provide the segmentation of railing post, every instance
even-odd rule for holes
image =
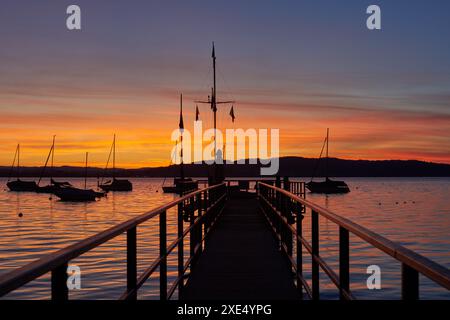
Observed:
[[[137,280],[137,248],[136,243],[137,245],[136,226],[127,231],[127,291],[133,293],[127,297],[131,300],[137,300],[137,292],[136,288]]]
[[[193,257],[195,252],[195,241],[196,243],[195,231],[192,227],[190,231],[189,230],[190,238],[190,253],[191,257]],[[190,227],[195,223],[193,215],[191,211],[190,210],[187,214],[189,215],[189,219]]]
[[[348,293],[350,285],[349,268],[349,232],[344,228],[340,226],[339,229],[339,280],[340,298],[341,300],[345,299],[344,291]]]
[[[205,191],[201,194],[203,194],[203,200],[202,204],[204,216],[204,223],[205,233],[208,233],[210,228],[210,215],[208,211],[209,206],[208,205],[207,195],[207,191]]]
[[[177,236],[179,240],[178,247],[178,271],[179,283],[178,287],[179,291],[179,299],[183,292],[184,284],[184,249],[183,226],[183,210],[182,203],[179,203],[178,206],[177,219],[178,225]]]
[[[63,301],[68,300],[68,292],[67,281],[68,277],[67,273],[68,263],[64,263],[52,270],[51,275],[51,299],[57,301]]]
[[[315,257],[319,255],[319,218],[318,213],[312,210],[311,218],[312,228],[311,227],[312,233],[312,270],[312,299],[317,301],[320,297],[319,288],[319,265],[315,258]]]
[[[198,244],[199,248],[198,254],[200,254],[202,252],[202,248],[203,228],[203,224],[202,213],[200,208],[199,206],[197,213],[197,218],[199,221],[199,222],[196,228],[197,246]],[[196,199],[199,203],[200,201],[200,194],[197,194],[196,197]],[[192,212],[192,214],[195,218],[195,211],[193,207]]]
[[[288,225],[284,223],[285,237],[285,241],[287,249],[287,254],[291,257],[292,257],[293,251],[293,241],[292,232]],[[288,224],[291,224],[292,222],[290,206],[290,199],[287,195],[283,195],[285,200],[284,203],[284,215]]]
[[[300,297],[303,298],[303,285],[301,281],[303,278],[303,260],[302,255],[303,249],[302,251],[303,246],[301,241],[302,235],[302,224],[303,216],[300,209],[302,205],[298,204],[297,204],[299,209],[297,212],[296,229],[297,233],[296,242],[296,246],[297,254],[296,252],[297,260],[297,288],[300,292]]]
[[[159,216],[159,224],[160,246],[160,253],[161,261],[159,269],[160,269],[160,300],[167,300],[167,259],[166,255],[167,251],[166,216],[166,211],[162,211]]]
[[[417,271],[404,263],[402,263],[402,300],[419,300],[419,275]]]

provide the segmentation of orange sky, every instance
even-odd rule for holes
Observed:
[[[72,109],[66,111],[60,110],[44,113],[23,112],[11,110],[3,114],[0,130],[0,165],[9,165],[12,160],[16,143],[21,142],[21,163],[26,166],[43,165],[54,133],[57,137],[55,165],[81,165],[84,160],[84,152],[90,152],[90,166],[103,166],[107,158],[113,134],[117,133],[117,165],[121,167],[138,167],[167,165],[170,161],[170,154],[173,144],[170,140],[171,132],[178,126],[178,98],[161,97],[158,103],[149,99],[148,108],[137,108],[144,101],[135,101],[133,108],[108,101],[93,101],[95,112],[78,113],[71,111],[77,108],[92,109],[84,107],[88,102],[70,98],[62,98],[63,104],[70,104]],[[233,127],[228,115],[229,109],[221,110],[218,117],[220,128],[280,128],[280,152],[282,156],[291,156],[318,157],[327,126],[331,128],[330,147],[330,156],[351,159],[415,159],[450,163],[449,140],[450,116],[427,114],[418,112],[380,111],[318,105],[288,104],[262,104],[244,101],[235,105],[237,119]],[[185,100],[185,110],[184,115],[186,129],[192,129],[194,117],[194,97],[187,96]],[[212,116],[208,106],[200,106],[201,118],[204,122],[205,129],[212,125]],[[53,101],[43,98],[41,104],[48,100],[48,106],[60,105],[60,101]],[[21,97],[15,97],[14,103],[19,104],[24,103]],[[134,112],[135,108],[142,111]]]

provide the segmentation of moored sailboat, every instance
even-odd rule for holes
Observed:
[[[85,170],[85,174],[84,189],[77,188],[70,186],[65,186],[58,188],[54,190],[54,194],[62,200],[60,201],[73,202],[87,202],[94,201],[98,198],[105,196],[105,193],[101,192],[97,192],[91,189],[87,189],[87,173],[88,153],[86,153]]]
[[[55,136],[53,136],[53,141],[50,150],[43,168],[42,171],[41,175],[38,181],[37,186],[35,190],[38,193],[54,193],[57,189],[65,187],[69,187],[72,185],[68,182],[59,182],[54,180],[53,177],[54,156],[55,146]],[[40,186],[40,183],[44,175],[45,170],[47,166],[49,159],[51,159],[51,164],[49,172],[50,174],[50,184],[45,186]]]
[[[327,135],[318,160],[319,162],[322,155],[323,149],[326,142],[326,157],[325,162],[326,160],[325,173],[325,181],[317,182],[313,181],[314,175],[311,179],[311,181],[305,184],[307,189],[312,193],[336,194],[342,193],[346,193],[350,192],[348,185],[343,181],[331,180],[328,175],[328,156],[329,134],[329,129],[327,129]]]
[[[162,188],[164,193],[173,193],[182,194],[187,192],[194,191],[198,189],[198,181],[194,181],[193,179],[185,177],[184,171],[183,150],[183,135],[184,127],[183,116],[183,112],[182,95],[180,95],[180,118],[179,125],[181,145],[180,156],[181,156],[180,171],[180,178],[174,178],[173,185],[169,186],[163,186]]]
[[[103,179],[102,178],[102,182],[99,183],[98,187],[107,192],[112,191],[132,191],[132,184],[129,180],[123,179],[116,179],[115,175],[115,171],[116,141],[116,135],[114,135],[113,141],[108,159],[105,169],[106,172],[112,152],[113,157],[112,180],[106,181],[108,182],[103,183]]]
[[[37,187],[37,185],[35,181],[25,181],[20,179],[20,144],[18,144],[16,148],[16,149],[13,162],[11,167],[10,172],[7,183],[7,187],[12,191],[19,192],[30,192],[34,191]],[[17,176],[16,180],[12,181],[10,180],[13,169],[16,162],[16,158],[17,160]]]

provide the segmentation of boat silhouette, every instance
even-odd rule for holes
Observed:
[[[103,177],[101,182],[98,185],[98,187],[107,192],[112,191],[132,191],[132,184],[129,180],[123,179],[116,179],[115,174],[115,164],[116,142],[116,135],[114,135],[113,141],[107,162],[105,169],[106,172],[110,160],[111,154],[112,152],[113,157],[112,180],[107,181],[103,183]]]
[[[350,192],[348,185],[343,181],[338,181],[330,179],[328,175],[328,157],[329,133],[329,129],[327,129],[327,135],[324,142],[315,170],[310,182],[305,184],[306,188],[312,193],[337,194]],[[318,164],[322,156],[323,150],[326,143],[325,174],[325,181],[317,182],[313,181],[316,170],[317,170]]]
[[[48,193],[52,194],[58,189],[64,187],[69,187],[72,185],[68,182],[59,182],[54,180],[52,175],[53,175],[54,162],[55,140],[55,136],[53,136],[53,141],[51,146],[45,163],[43,168],[35,190],[35,192],[40,193]],[[47,167],[48,162],[51,158],[51,164],[49,172],[50,174],[50,184],[45,186],[40,186],[40,183]]]
[[[175,178],[173,184],[174,185],[167,186],[163,186],[162,188],[164,193],[173,193],[180,194],[191,191],[194,191],[198,189],[198,181],[196,181],[191,178],[187,178],[183,177],[185,178]]]
[[[36,182],[34,181],[25,181],[20,179],[20,144],[18,144],[16,148],[16,149],[13,162],[11,167],[9,176],[6,184],[10,191],[21,192],[32,192],[36,190],[37,186]],[[16,180],[12,181],[10,180],[14,167],[17,159],[17,171]]]
[[[85,202],[96,201],[96,199],[105,196],[105,192],[97,192],[91,189],[87,189],[87,173],[88,153],[86,153],[85,170],[85,174],[84,189],[78,188],[72,187],[74,186],[61,184],[60,183],[59,187],[54,190],[54,194],[59,197],[61,201],[72,202]]]
[[[72,187],[63,187],[55,190],[54,193],[57,197],[59,197],[61,201],[72,202],[85,202],[94,201],[98,198],[105,196],[103,193],[97,192],[91,189],[83,189]]]
[[[50,180],[50,184],[45,186],[40,186],[38,185],[35,190],[36,193],[47,193],[54,194],[57,189],[71,187],[72,185],[68,182],[59,182],[52,179]]]
[[[162,187],[164,193],[171,193],[184,194],[182,193],[193,191],[198,189],[198,181],[195,181],[191,178],[186,178],[184,172],[183,149],[183,134],[184,126],[182,109],[183,105],[182,103],[183,99],[181,94],[180,96],[180,114],[179,129],[181,133],[180,137],[181,141],[180,146],[181,144],[180,157],[181,155],[180,172],[180,177],[173,180],[173,185],[167,186]]]

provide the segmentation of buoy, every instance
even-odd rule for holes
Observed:
[[[379,202],[379,205],[381,205],[381,202]]]
[[[399,204],[397,201],[396,204]]]
[[[19,217],[23,217],[23,214],[21,213],[18,214]]]

